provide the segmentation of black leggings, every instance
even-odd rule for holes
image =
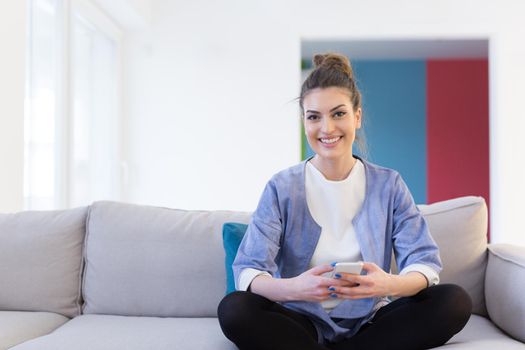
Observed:
[[[218,315],[221,328],[227,338],[237,345],[240,350],[277,350],[281,349],[292,350],[320,350],[333,349],[337,350],[382,349],[396,350],[426,349],[443,345],[464,327],[470,317],[472,305],[469,295],[459,286],[450,284],[427,288],[413,296],[398,299],[381,308],[370,322],[362,326],[358,333],[337,343],[318,344],[318,338],[316,329],[309,318],[257,294],[249,292],[235,292],[228,295],[222,300],[218,308]]]

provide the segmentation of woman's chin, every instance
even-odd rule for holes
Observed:
[[[350,152],[345,152],[341,150],[335,149],[330,149],[328,150],[324,149],[321,149],[317,150],[316,155],[320,158],[326,160],[334,161],[335,160],[344,159],[348,156],[350,155],[351,157],[352,153]]]

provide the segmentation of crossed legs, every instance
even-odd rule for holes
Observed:
[[[226,337],[236,344],[240,350],[277,350],[281,349],[294,350],[321,350],[332,349],[337,350],[382,349],[397,350],[426,349],[442,345],[463,328],[470,316],[472,304],[469,296],[460,286],[444,284],[428,288],[413,296],[398,299],[379,310],[371,321],[365,325],[352,337],[336,343],[318,344],[317,332],[311,321],[305,316],[259,295],[249,292],[234,292],[224,298],[218,308],[218,313],[220,325]]]

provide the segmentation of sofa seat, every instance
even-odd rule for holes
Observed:
[[[58,314],[45,312],[32,312],[10,311],[0,311],[0,350],[5,350],[29,340],[48,334],[68,321],[68,318]]]
[[[140,317],[97,315],[82,315],[72,320],[49,335],[28,341],[12,348],[14,350],[102,350],[110,349],[145,350],[153,349],[162,350],[186,350],[190,349],[203,350],[236,350],[237,348],[223,336],[216,318],[174,318]],[[502,332],[489,320],[481,316],[473,315],[464,329],[441,348],[448,350],[465,349],[486,349],[525,350],[525,344],[512,339]]]
[[[464,349],[489,350],[497,349],[514,350],[525,350],[525,344],[522,343],[511,338],[494,325],[490,320],[484,317],[476,315],[472,315],[464,329],[453,337],[446,345],[440,348],[448,350]]]
[[[49,335],[32,340],[11,349],[14,350],[105,350],[112,349],[141,350],[187,350],[191,349],[200,350],[236,350],[235,346],[225,338],[221,331],[217,318],[173,318],[97,315],[83,315],[75,318]]]

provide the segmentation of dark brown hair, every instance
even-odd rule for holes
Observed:
[[[338,87],[346,89],[349,93],[354,111],[361,107],[361,94],[356,85],[351,65],[349,59],[343,55],[335,53],[328,53],[324,54],[315,54],[313,58],[314,70],[308,76],[302,85],[299,101],[302,112],[303,110],[303,102],[306,95],[312,90],[318,88]]]

